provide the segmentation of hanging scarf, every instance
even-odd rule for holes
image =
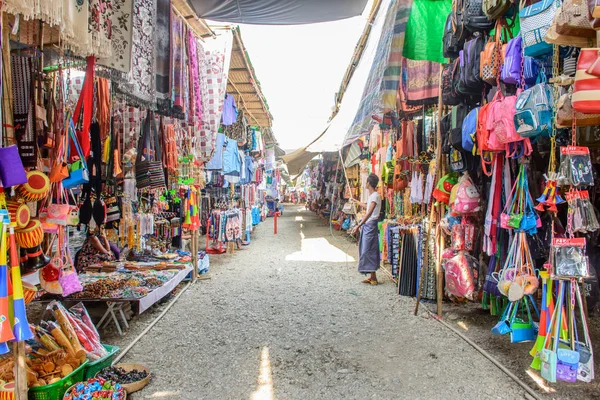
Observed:
[[[110,19],[111,31],[111,39],[112,55],[108,57],[99,59],[98,63],[104,66],[115,69],[123,73],[129,73],[131,68],[133,22],[132,18],[133,14],[133,0],[112,0],[112,4],[113,12]]]
[[[62,12],[63,4],[63,0],[36,0],[37,5],[36,14],[37,12],[36,18],[41,20],[51,26],[59,26],[62,24],[63,16],[63,10]],[[27,1],[19,1],[19,3],[27,3]]]
[[[156,78],[157,105],[159,112],[166,115],[171,115],[171,83],[170,79],[171,63],[170,57],[171,49],[171,18],[172,20],[171,0],[158,0],[157,4],[156,45],[156,60],[155,58]]]
[[[111,37],[112,39],[112,17],[114,13],[113,4],[113,0],[90,0],[89,11],[90,15],[89,22],[89,30],[91,42],[90,45],[89,54],[92,54],[98,57],[110,57],[112,54]]]
[[[1,10],[7,13],[14,14],[21,14],[24,20],[30,20],[36,18],[36,0],[3,0]]]
[[[61,40],[76,56],[87,57],[92,43],[89,26],[89,19],[90,14],[89,3],[83,0],[63,0],[62,4],[63,12],[63,17],[61,28]]]
[[[181,19],[175,16],[172,20],[172,36],[171,40],[172,46],[172,57],[173,67],[172,71],[173,95],[173,103],[174,113],[180,115],[185,113],[184,82],[185,69],[184,58],[184,25]]]
[[[202,126],[199,132],[198,145],[196,151],[197,158],[206,161],[211,158],[215,143],[217,132],[220,126],[221,116],[226,90],[228,78],[229,58],[231,53],[232,39],[231,31],[223,35],[221,35],[218,40],[214,39],[204,43],[198,42],[198,47],[200,78],[200,83],[203,112],[202,122]]]
[[[100,126],[101,140],[103,141],[107,139],[110,133],[110,118],[111,114],[110,89],[110,82],[106,79],[98,78],[97,83],[97,103],[96,118]]]
[[[407,105],[412,106],[416,106],[426,104],[437,104],[438,100],[439,92],[440,63],[425,61],[416,61],[403,58],[402,67],[406,74],[403,78],[403,87],[405,88]]]
[[[189,29],[188,34],[188,43],[187,47],[189,64],[191,96],[192,96],[190,115],[190,122],[194,124],[202,119],[202,112],[201,95],[199,75],[197,45],[197,40],[193,32]]]
[[[155,76],[154,69],[154,61],[155,13],[154,0],[136,0],[134,4],[133,13],[133,25],[132,46],[131,69],[127,77],[127,83],[118,84],[117,90],[131,103],[140,106],[155,108],[156,102]]]

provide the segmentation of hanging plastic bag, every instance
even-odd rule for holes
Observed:
[[[574,146],[564,146],[560,150],[559,185],[564,186],[587,186],[594,185],[593,170],[591,161],[590,152],[588,147]]]

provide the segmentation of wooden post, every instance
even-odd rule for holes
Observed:
[[[192,257],[193,268],[192,273],[192,282],[196,281],[198,277],[198,250],[199,246],[198,241],[199,240],[198,229],[195,229],[191,231],[191,237],[192,245],[191,243]]]
[[[28,392],[27,377],[26,361],[25,342],[14,342],[13,345],[13,354],[15,362],[14,367],[15,386],[14,393],[15,399],[27,399]]]

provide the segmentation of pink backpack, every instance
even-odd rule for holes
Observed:
[[[521,91],[519,88],[517,95],[504,97],[499,89],[496,93],[490,106],[488,118],[488,128],[490,132],[489,140],[491,147],[495,148],[509,143],[524,140],[516,131],[514,124],[515,107],[518,95]]]
[[[459,180],[457,187],[456,197],[452,206],[452,211],[456,214],[470,214],[479,212],[481,210],[480,201],[480,195],[475,185],[469,175],[466,172]]]
[[[445,274],[446,290],[449,294],[459,298],[466,298],[475,302],[477,295],[475,284],[476,277],[474,275],[474,271],[477,271],[473,264],[474,261],[472,257],[467,257],[463,251],[460,251],[457,255],[446,262],[445,267]]]

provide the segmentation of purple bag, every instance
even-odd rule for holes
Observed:
[[[9,187],[27,183],[27,176],[21,159],[19,153],[18,147],[15,145],[8,147],[0,148],[0,180],[3,187]]]
[[[508,42],[503,65],[501,71],[501,79],[504,83],[511,84],[520,84],[521,76],[522,52],[522,36],[517,36]]]

